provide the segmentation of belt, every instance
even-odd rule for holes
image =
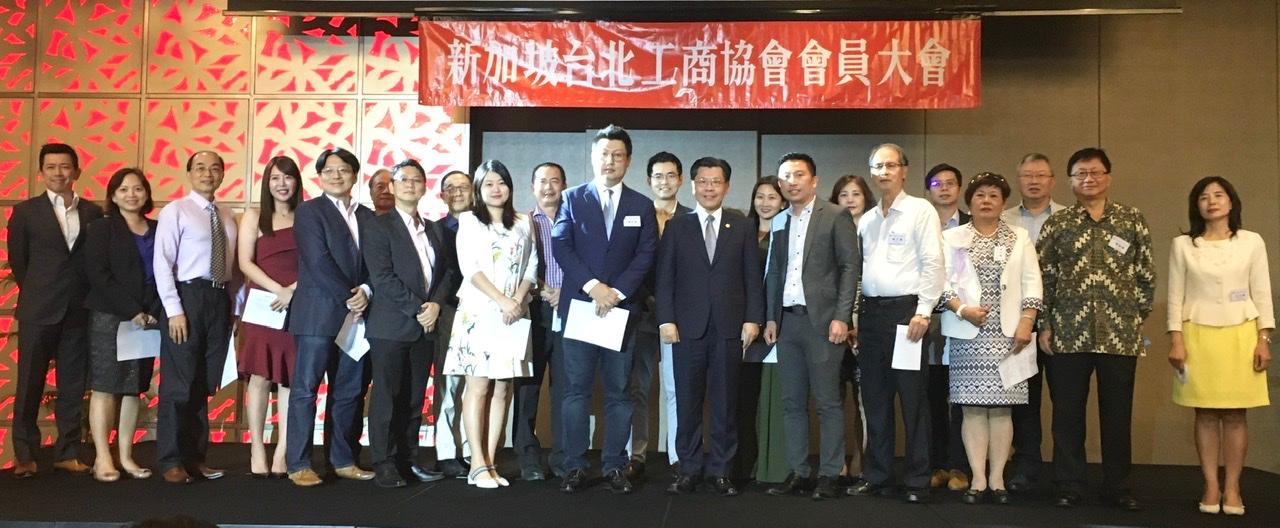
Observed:
[[[178,281],[178,284],[199,287],[217,289],[225,289],[228,282],[216,282],[208,279],[200,278],[181,281]]]
[[[918,302],[918,296],[914,295],[903,295],[905,296],[883,297],[863,297],[864,305],[869,304],[883,305],[888,304],[897,304],[909,302],[914,303]]]
[[[785,313],[796,315],[807,315],[807,307],[804,305],[793,305],[789,306],[784,306],[781,310]]]

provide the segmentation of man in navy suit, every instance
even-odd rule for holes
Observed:
[[[614,308],[631,310],[645,298],[644,281],[653,263],[657,242],[656,219],[652,201],[622,183],[632,155],[632,143],[628,133],[620,127],[612,125],[598,131],[594,138],[591,155],[594,180],[566,190],[553,230],[553,252],[564,273],[558,311],[567,328],[594,322],[568,319],[570,304],[575,301],[592,302],[597,316],[603,316]],[[596,371],[600,368],[604,389],[605,437],[602,455],[603,470],[613,493],[630,493],[634,489],[624,470],[627,460],[625,449],[630,431],[632,408],[626,393],[628,374],[632,366],[635,317],[629,317],[621,352],[567,338],[563,340],[567,387],[562,409],[566,474],[561,485],[562,492],[573,493],[582,488],[586,480],[584,455],[589,445],[588,414]]]
[[[298,284],[289,313],[289,332],[294,335],[297,358],[291,381],[286,458],[290,480],[298,486],[314,486],[322,482],[311,466],[311,451],[316,409],[316,393],[324,374],[328,375],[325,430],[329,458],[338,477],[369,481],[375,474],[357,467],[356,460],[366,382],[366,357],[356,361],[336,347],[335,339],[348,314],[363,315],[372,295],[367,272],[360,250],[361,229],[376,216],[368,208],[353,202],[351,191],[359,173],[359,161],[352,153],[340,148],[325,150],[317,159],[315,166],[325,195],[303,202],[295,212],[295,235],[297,239],[299,263]]]
[[[418,465],[415,455],[422,418],[423,400],[438,336],[438,324],[442,306],[456,289],[458,279],[453,270],[453,253],[444,246],[435,223],[421,218],[417,206],[426,189],[425,171],[417,161],[409,159],[391,168],[391,186],[395,199],[394,211],[375,219],[365,235],[364,254],[371,283],[378,293],[378,301],[370,304],[367,332],[374,380],[370,395],[369,431],[371,452],[376,484],[381,487],[404,487],[406,476],[426,483],[444,478],[441,473],[428,471]]]
[[[698,208],[693,212],[674,216],[664,231],[657,265],[655,298],[661,341],[673,344],[673,368],[677,405],[676,447],[681,463],[681,473],[667,490],[673,494],[691,493],[704,472],[719,495],[734,496],[739,492],[727,475],[737,447],[736,412],[737,379],[743,351],[758,335],[765,315],[763,281],[757,270],[759,262],[755,222],[721,207],[729,188],[731,169],[726,161],[706,156],[694,162],[691,171]],[[711,443],[710,455],[704,463],[702,425],[704,399],[710,399]]]

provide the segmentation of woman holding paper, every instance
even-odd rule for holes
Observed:
[[[147,479],[152,471],[139,466],[132,458],[132,444],[135,437],[140,400],[139,394],[149,390],[155,358],[159,353],[158,330],[153,350],[117,350],[117,339],[122,332],[130,333],[155,328],[162,310],[156,287],[152,265],[156,226],[156,221],[145,216],[153,210],[150,185],[143,172],[136,168],[122,168],[112,175],[107,186],[106,217],[87,225],[84,267],[90,286],[85,305],[90,309],[90,425],[97,456],[93,468],[94,479],[104,482],[118,481],[122,474],[115,467],[109,447],[109,437],[118,401],[119,408],[118,435],[120,466],[130,478]],[[118,361],[119,352],[142,358]]]
[[[237,255],[239,266],[247,280],[251,295],[269,294],[274,296],[270,308],[278,312],[287,312],[296,285],[298,270],[298,255],[293,229],[295,209],[301,201],[301,175],[297,165],[290,157],[278,156],[270,159],[264,169],[260,197],[260,210],[247,209],[239,224]],[[283,478],[286,473],[285,453],[290,379],[295,359],[294,339],[283,327],[275,328],[249,322],[251,315],[247,312],[242,326],[244,339],[239,354],[237,366],[241,378],[247,378],[246,409],[250,430],[251,448],[250,474],[255,478]],[[279,436],[273,456],[268,464],[264,436],[267,406],[272,385],[276,386],[277,431]]]
[[[495,456],[506,422],[512,378],[532,376],[532,363],[529,351],[529,322],[526,316],[530,288],[536,284],[538,261],[530,220],[527,215],[516,213],[512,203],[512,179],[506,167],[499,161],[487,160],[473,174],[474,197],[472,210],[458,216],[457,251],[462,280],[458,292],[459,304],[453,324],[447,357],[443,370],[445,375],[466,375],[462,407],[464,429],[474,448],[467,483],[483,488],[505,487],[509,483],[497,473]]]
[[[1224,178],[1212,175],[1197,182],[1189,194],[1189,231],[1173,240],[1170,258],[1167,322],[1172,344],[1168,359],[1180,376],[1173,386],[1173,403],[1195,409],[1195,439],[1204,477],[1204,491],[1199,506],[1201,512],[1212,514],[1244,515],[1239,481],[1248,444],[1246,408],[1269,406],[1267,376],[1274,319],[1266,249],[1262,238],[1256,233],[1241,229],[1241,200],[1232,185]],[[1218,468],[1220,450],[1225,461],[1225,483],[1219,488]]]
[[[975,176],[966,188],[965,199],[973,216],[971,223],[945,231],[943,235],[947,285],[939,304],[945,310],[942,316],[942,333],[950,338],[950,401],[963,407],[963,421],[961,434],[973,473],[970,488],[963,497],[964,503],[973,504],[989,500],[1006,505],[1010,500],[1003,481],[1003,471],[1010,454],[1013,432],[1011,406],[1028,403],[1026,378],[1006,384],[998,366],[1012,355],[1031,354],[1030,361],[1034,364],[1034,350],[1023,350],[1033,339],[1033,323],[1042,304],[1042,286],[1036,251],[1025,229],[1002,222],[1001,214],[1011,189],[1002,176],[984,172]]]

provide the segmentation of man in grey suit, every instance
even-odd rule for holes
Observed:
[[[819,180],[813,160],[806,154],[788,153],[779,160],[778,179],[790,208],[774,222],[786,224],[772,233],[770,244],[771,256],[766,275],[767,304],[766,343],[777,344],[779,369],[782,380],[787,462],[791,471],[783,483],[767,491],[779,497],[812,490],[815,501],[836,497],[835,483],[844,463],[843,415],[839,382],[840,365],[855,308],[862,263],[856,228],[851,216],[837,206],[815,199]],[[817,485],[810,485],[808,402],[810,394],[815,402],[820,428],[820,449]]]

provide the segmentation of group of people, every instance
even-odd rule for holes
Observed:
[[[324,195],[303,201],[301,168],[289,157],[273,157],[263,170],[260,206],[238,220],[216,198],[225,166],[217,152],[197,151],[187,162],[189,195],[166,205],[154,221],[148,178],[139,169],[120,169],[108,182],[106,211],[74,194],[79,168],[75,149],[58,143],[42,146],[39,167],[47,192],[16,206],[8,228],[11,265],[19,286],[20,353],[13,435],[19,478],[37,474],[35,413],[50,359],[57,359],[60,393],[81,394],[88,372],[91,428],[97,453],[92,469],[78,460],[81,400],[59,397],[54,468],[110,481],[121,478],[107,445],[111,428],[119,427],[119,468],[132,479],[151,475],[132,458],[140,394],[151,383],[151,359],[117,361],[117,331],[125,325],[161,330],[157,468],[169,483],[220,478],[226,471],[207,466],[207,397],[217,389],[240,298],[248,288],[267,291],[288,322],[280,330],[244,321],[237,365],[247,385],[252,475],[312,486],[324,482],[311,460],[318,386],[326,376],[325,460],[336,476],[392,487],[455,476],[483,489],[508,486],[495,463],[509,417],[522,480],[560,478],[559,489],[570,494],[588,486],[591,400],[598,373],[603,389],[602,474],[610,491],[629,494],[644,475],[649,443],[649,391],[658,373],[660,411],[672,425],[664,440],[675,477],[667,492],[736,495],[743,480],[773,482],[769,495],[880,495],[925,503],[936,486],[962,490],[964,503],[1004,502],[1035,485],[1041,465],[1041,370],[1052,394],[1053,476],[1058,507],[1077,506],[1085,489],[1085,408],[1096,373],[1102,441],[1104,500],[1127,510],[1141,508],[1129,486],[1132,402],[1137,359],[1147,346],[1140,327],[1152,308],[1156,281],[1149,230],[1140,211],[1109,199],[1112,163],[1101,148],[1079,149],[1066,163],[1075,206],[1052,201],[1055,174],[1047,157],[1030,153],[1017,164],[1018,205],[1006,177],[983,171],[965,182],[959,169],[942,163],[926,173],[923,199],[906,193],[909,159],[897,144],[879,144],[868,153],[869,180],[852,174],[837,179],[829,201],[818,200],[819,170],[810,155],[789,152],[778,161],[777,175],[755,180],[746,214],[725,206],[733,171],[726,160],[703,156],[689,168],[694,208],[679,202],[686,175],[680,159],[665,151],[650,157],[645,170],[653,200],[623,183],[633,157],[630,134],[611,124],[591,141],[591,180],[569,188],[564,167],[549,161],[531,170],[532,211],[515,211],[512,173],[497,159],[445,175],[437,184],[450,215],[433,222],[417,212],[428,187],[424,169],[412,159],[375,173],[369,182],[374,211],[352,200],[361,163],[346,149],[326,149],[314,163]],[[1269,405],[1265,373],[1274,322],[1264,241],[1241,227],[1241,200],[1229,181],[1213,175],[1197,182],[1188,196],[1189,231],[1174,240],[1167,278],[1175,403],[1196,408],[1195,437],[1206,480],[1200,511],[1244,514],[1239,479],[1247,443],[1245,408]],[[419,466],[417,452],[425,388],[435,372],[436,468]],[[550,451],[545,463],[535,424],[544,376],[550,376]],[[1033,354],[1041,369],[1028,379],[1004,380],[1000,365],[1016,354]],[[275,452],[268,458],[264,422],[273,387],[281,415]],[[900,480],[894,477],[895,398],[905,427],[905,465]],[[589,339],[581,329],[623,319],[616,345]],[[846,398],[859,419],[853,457],[846,455]],[[358,464],[366,391],[371,472]],[[338,343],[363,323],[368,353]],[[810,464],[810,399],[817,414],[818,463]],[[1219,483],[1219,451],[1228,469]]]

